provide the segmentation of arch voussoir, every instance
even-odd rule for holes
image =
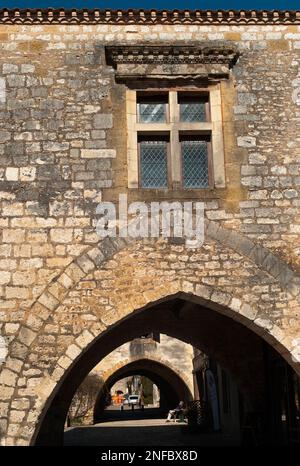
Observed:
[[[224,246],[229,247],[238,253],[254,262],[260,269],[266,271],[278,281],[283,288],[284,288],[295,297],[299,298],[300,292],[300,277],[283,261],[267,248],[259,244],[254,242],[240,233],[236,231],[222,227],[219,223],[205,219],[205,231],[208,237],[217,241]]]

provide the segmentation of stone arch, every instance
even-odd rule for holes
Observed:
[[[191,394],[193,388],[190,383],[186,379],[185,375],[179,368],[174,366],[170,361],[167,361],[162,358],[154,354],[152,355],[145,355],[140,357],[136,356],[131,357],[116,364],[106,371],[101,373],[102,378],[104,383],[107,383],[108,379],[112,376],[118,371],[131,364],[138,363],[141,361],[148,362],[148,361],[154,364],[159,365],[166,367],[180,378],[187,387]]]
[[[177,368],[168,366],[159,359],[161,358],[152,358],[144,357],[140,358],[136,357],[118,364],[102,375],[103,377],[103,385],[105,384],[107,389],[109,389],[119,380],[124,377],[135,374],[145,375],[153,381],[156,385],[161,386],[166,393],[168,387],[169,395],[165,397],[169,407],[173,405],[181,399],[189,401],[193,398],[190,387],[185,383],[184,376]],[[103,408],[103,396],[102,387],[97,398],[94,409],[94,423],[100,419],[101,412]]]
[[[72,343],[68,348],[66,352],[68,356],[68,365],[65,361],[65,356],[63,356],[59,359],[56,367],[50,376],[43,379],[42,383],[38,388],[41,399],[37,401],[37,406],[40,408],[39,413],[44,407],[44,412],[46,411],[54,397],[55,396],[66,379],[68,373],[77,363],[80,358],[80,353],[84,353],[88,351],[94,343],[99,337],[99,335],[95,336],[92,332],[85,330],[76,340],[76,344]],[[185,282],[182,287],[185,291],[173,294],[173,297],[185,295],[193,302],[199,302],[199,301],[199,297],[191,294],[191,285]],[[237,312],[232,308],[225,309],[224,305],[214,302],[212,307],[217,310],[218,313],[224,313],[231,316]],[[250,319],[241,314],[236,320],[241,321],[248,326],[252,328],[253,325],[258,327],[257,324],[253,324]],[[165,294],[161,295],[161,290],[157,290],[157,301],[162,302],[166,298]],[[218,294],[219,299],[227,302],[230,296],[222,295]],[[33,421],[37,423],[37,416]],[[203,303],[203,299],[200,298],[200,302]],[[106,343],[110,342],[107,338]],[[153,295],[151,299],[155,299]]]
[[[44,398],[46,401],[44,405],[44,413],[48,413],[46,412],[55,396],[59,393],[63,384],[70,385],[70,382],[67,375],[73,370],[80,359],[90,351],[93,351],[93,347],[101,337],[103,346],[107,347],[107,346],[116,334],[112,335],[110,332],[113,330],[108,330],[99,337],[99,335],[95,338],[87,331],[81,335],[79,340],[77,342],[79,345],[79,341],[84,349],[83,351],[77,351],[74,355],[72,363],[68,370],[62,370],[62,366],[58,365],[52,374],[52,376],[44,380],[42,391]],[[180,292],[173,295],[172,298],[181,297],[185,297],[187,300],[192,302],[203,303],[203,299],[191,294],[190,289],[189,292]],[[209,307],[214,309],[219,314],[223,314],[229,316],[233,310],[228,309],[223,305],[212,303],[213,304]],[[244,327],[248,320],[248,327],[252,327],[251,323],[249,323],[249,318],[242,316],[241,317]],[[170,296],[164,296],[157,300],[160,304],[170,298]],[[111,329],[118,330],[120,324],[110,327]],[[129,334],[127,338],[131,338],[134,336]],[[99,357],[99,353],[97,348],[97,357]],[[122,319],[124,323],[127,319]],[[61,359],[60,364],[64,363]],[[144,309],[148,309],[148,305]],[[153,305],[152,301],[150,305]],[[41,424],[42,419],[40,419]]]
[[[179,293],[188,294],[191,300],[201,301],[201,303],[240,322],[268,341],[299,373],[299,339],[288,336],[284,329],[277,325],[275,321],[260,318],[257,314],[256,306],[251,306],[246,299],[236,298],[233,293],[229,293],[216,287],[190,281],[186,279],[179,279],[171,283],[163,284],[142,297],[138,306],[128,303],[123,315],[116,316],[117,321],[121,321],[124,317],[138,308],[144,307],[151,303]],[[22,379],[22,370],[21,355],[28,353],[31,346],[42,331],[49,318],[62,304],[70,292],[82,279],[96,270],[125,248],[129,248],[133,241],[129,239],[113,238],[107,238],[100,243],[99,247],[93,247],[67,267],[56,281],[49,284],[48,288],[44,291],[28,313],[27,322],[20,330],[12,344],[12,349],[2,379],[8,376],[6,371],[13,371],[14,384],[18,375]],[[230,230],[223,229],[214,222],[207,222],[206,227],[207,236],[225,247],[232,249],[256,265],[258,269],[273,277],[280,286],[287,291],[295,309],[299,299],[299,279],[288,266],[284,264],[269,251],[255,244],[250,240]],[[36,414],[31,413],[32,424],[37,421],[38,413],[53,389],[63,377],[68,368],[73,364],[80,353],[88,347],[95,338],[108,327],[115,322],[109,318],[104,322],[98,322],[75,338],[61,357],[57,361],[56,368],[38,384],[40,396],[37,402],[38,409]],[[31,438],[33,431],[30,427],[23,437]],[[10,438],[15,434],[12,428]]]

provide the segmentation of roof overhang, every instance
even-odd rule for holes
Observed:
[[[22,24],[26,25],[37,24],[68,24],[72,25],[81,24],[138,24],[142,25],[161,24],[173,24],[216,25],[220,24],[245,25],[253,25],[300,24],[300,10],[295,11],[289,10],[165,10],[157,10],[129,9],[125,10],[99,9],[55,9],[51,8],[43,9],[5,9],[0,9],[0,24]]]

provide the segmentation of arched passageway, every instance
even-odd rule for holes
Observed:
[[[139,359],[123,366],[113,373],[105,382],[105,390],[104,387],[100,390],[95,404],[94,413],[94,423],[101,421],[105,404],[105,398],[107,393],[116,382],[120,379],[134,375],[141,375],[147,377],[158,386],[160,393],[160,408],[164,411],[177,404],[180,399],[188,401],[192,400],[192,395],[189,389],[183,380],[171,369],[165,365],[150,359]]]
[[[45,407],[33,438],[33,443],[38,445],[57,444],[62,443],[64,424],[70,402],[78,385],[87,374],[104,356],[123,343],[132,339],[146,332],[158,331],[187,342],[209,354],[232,374],[244,395],[247,410],[260,413],[266,433],[270,430],[269,408],[266,393],[267,382],[266,377],[265,358],[266,342],[249,327],[231,318],[225,308],[219,305],[218,310],[213,310],[198,301],[191,295],[180,293],[141,309],[133,313],[105,332],[98,338],[84,351],[80,355],[66,373],[63,379],[57,386],[52,396]],[[240,318],[247,324],[247,319]]]

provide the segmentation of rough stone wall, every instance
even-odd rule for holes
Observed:
[[[184,291],[226,306],[230,315],[238,314],[251,322],[255,331],[278,342],[279,349],[296,368],[299,357],[299,295],[300,291],[299,266],[300,231],[299,198],[300,174],[299,107],[292,97],[300,71],[300,26],[227,26],[182,25],[124,26],[120,25],[56,26],[0,26],[1,55],[0,60],[0,75],[6,87],[6,97],[0,101],[0,167],[1,186],[0,307],[1,333],[9,344],[9,354],[0,376],[1,388],[0,422],[7,444],[27,444],[32,436],[44,403],[69,366],[87,345],[106,328],[139,307],[168,294]],[[173,42],[179,40],[231,40],[238,44],[241,54],[229,81],[222,86],[225,149],[226,189],[205,193],[206,217],[224,228],[223,233],[206,240],[202,249],[197,253],[159,242],[148,245],[142,242],[113,256],[119,249],[112,243],[109,250],[82,256],[99,242],[95,229],[97,203],[102,199],[116,199],[118,192],[126,192],[126,144],[124,86],[115,84],[113,70],[105,64],[104,45],[117,42]],[[242,234],[231,242],[226,229]],[[138,191],[130,196],[148,196]],[[186,193],[178,193],[179,198],[185,198]]]
[[[299,220],[298,216],[300,172],[299,151],[299,107],[292,101],[293,83],[299,73],[299,26],[152,26],[1,26],[1,76],[5,79],[7,92],[6,102],[0,103],[1,115],[0,123],[2,244],[0,253],[2,308],[11,322],[22,319],[25,310],[40,295],[46,284],[86,248],[99,240],[95,231],[96,204],[104,197],[109,199],[126,190],[126,152],[124,86],[114,84],[113,69],[105,65],[103,45],[117,41],[169,41],[178,38],[182,40],[235,40],[241,51],[240,60],[233,70],[229,96],[225,95],[225,123],[230,119],[230,127],[224,137],[226,162],[227,189],[209,193],[206,214],[209,219],[220,221],[225,227],[237,229],[272,250],[297,269],[299,261]]]

